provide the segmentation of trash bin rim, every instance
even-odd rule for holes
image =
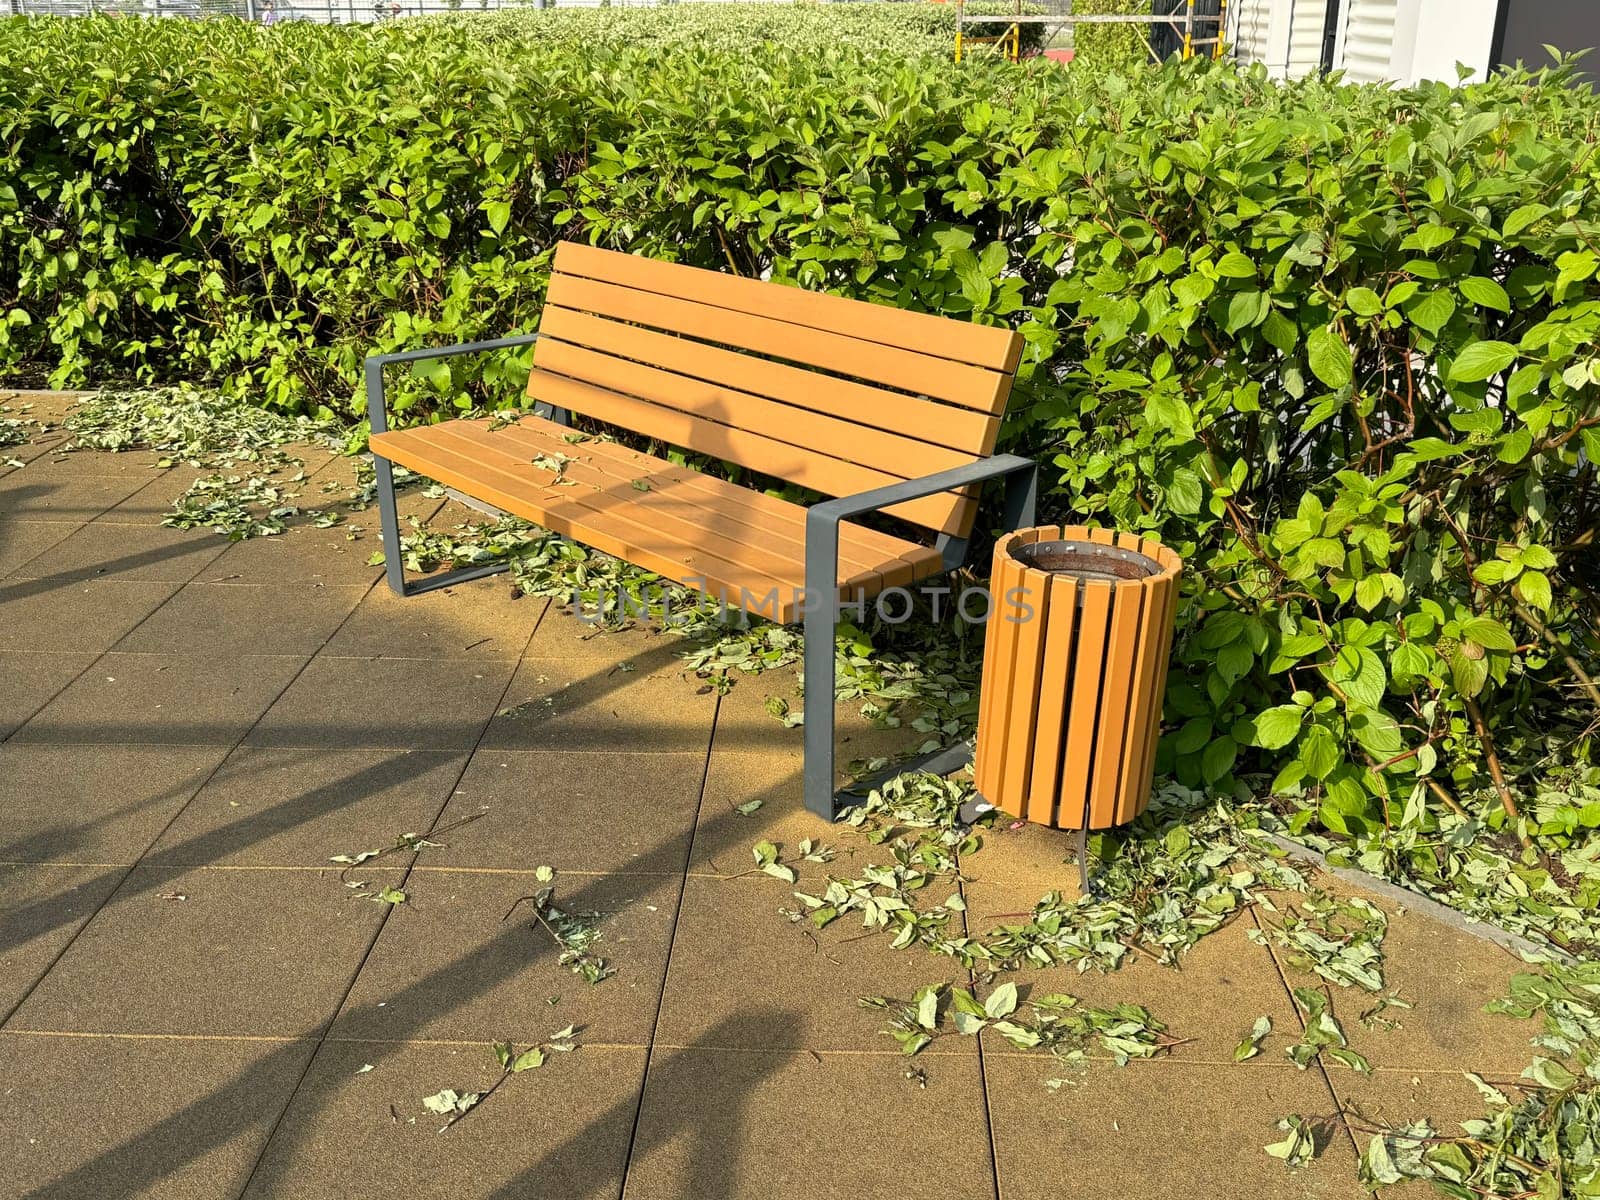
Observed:
[[[1002,536],[996,544],[996,565],[1002,555],[1022,569],[1022,581],[1028,589],[1050,590],[1053,580],[1075,588],[1081,601],[1087,590],[1153,587],[1160,581],[1182,575],[1183,559],[1156,538],[1108,529],[1074,525],[1058,526],[1046,525],[1015,530]],[[1028,545],[1058,541],[1083,542],[1100,551],[1125,551],[1156,564],[1157,570],[1138,578],[1126,579],[1079,579],[1035,567],[1017,551]]]
[[[1156,558],[1133,549],[1079,538],[1042,538],[1036,541],[1011,543],[1006,552],[1027,570],[1049,575],[1065,575],[1076,578],[1080,583],[1103,582],[1114,584],[1127,583],[1136,584],[1144,579],[1160,576],[1165,568]],[[1072,568],[1043,561],[1052,557],[1105,560],[1106,569],[1095,573],[1116,576],[1111,579],[1084,579]]]

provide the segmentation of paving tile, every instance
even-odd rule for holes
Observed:
[[[788,754],[798,765],[803,758],[803,727],[785,727],[772,710],[780,700],[791,711],[798,712],[804,700],[796,690],[794,671],[783,669],[758,675],[736,677],[734,687],[721,701],[715,747],[717,751]],[[838,703],[835,708],[835,761],[841,783],[848,778],[856,764],[885,762],[918,751],[925,737],[908,727],[892,728],[875,726],[861,714],[861,701]]]
[[[25,566],[39,555],[72,535],[84,526],[62,521],[14,520],[7,514],[0,514],[0,579]]]
[[[1494,1111],[1462,1073],[1453,1070],[1409,1072],[1378,1069],[1368,1078],[1347,1071],[1329,1072],[1329,1079],[1359,1151],[1365,1151],[1376,1129],[1405,1126],[1426,1118],[1437,1134],[1446,1137],[1462,1134],[1461,1122],[1488,1117]],[[1410,1182],[1382,1189],[1382,1200],[1437,1200],[1440,1194],[1427,1183]],[[1514,1100],[1519,1094],[1505,1085],[1516,1080],[1517,1072],[1489,1076]],[[1531,1061],[1534,1053],[1531,1047],[1527,1060]]]
[[[639,669],[658,669],[691,644],[674,633],[661,631],[646,623],[631,623],[621,629],[609,628],[595,621],[583,619],[561,604],[551,602],[549,611],[535,632],[526,652],[529,658],[550,658],[613,663],[632,661],[642,664]]]
[[[98,652],[109,648],[167,601],[180,586],[174,583],[103,580],[69,582],[42,589],[37,581],[21,580],[0,584],[0,609],[5,615],[0,624],[0,650]]]
[[[0,459],[0,474],[19,470],[34,461],[56,456],[67,440],[58,429],[52,428],[41,431],[34,428],[32,438],[25,443],[5,447],[6,454],[4,459]],[[0,416],[19,416],[28,420],[33,415],[7,412],[0,408]],[[20,462],[22,466],[9,465],[10,459]],[[0,406],[4,406],[4,400],[0,397]]]
[[[648,1043],[656,1013],[680,881],[656,877],[557,875],[555,905],[598,926],[602,936],[594,948],[618,973],[592,986],[559,963],[552,935],[534,923],[532,904],[511,907],[539,887],[531,873],[484,873],[418,869],[407,884],[408,901],[385,927],[333,1031],[340,1037],[493,1040],[525,1038],[554,1022],[580,1025],[589,1041],[637,1045]],[[529,865],[539,861],[533,848]]]
[[[305,515],[305,510],[336,507],[343,513],[343,492],[324,495],[310,478],[326,467],[320,449],[290,445],[282,448],[291,455],[291,463],[273,470],[263,471],[256,465],[242,462],[230,467],[199,466],[184,462],[153,475],[146,473],[142,487],[103,514],[100,521],[121,524],[161,524],[176,502],[196,481],[216,476],[262,477],[276,484],[288,502],[301,508],[303,512],[292,521],[309,526],[311,519]],[[295,480],[303,471],[308,478]]]
[[[81,1031],[234,1036],[300,1036],[317,1031],[335,1012],[388,906],[359,897],[331,871],[172,869],[137,867],[10,1020],[11,1028],[67,1032]],[[398,870],[370,870],[362,875],[373,888],[399,882]]]
[[[291,444],[284,448],[304,460],[308,479],[315,481],[310,492],[329,504],[345,502],[347,496],[359,486],[362,467],[370,460],[365,456],[349,456],[338,450],[331,451],[321,446]],[[323,492],[323,484],[327,484],[330,490]],[[337,485],[340,490],[335,492],[332,485]]]
[[[116,647],[120,650],[140,652],[166,652],[309,655],[316,652],[365,595],[367,586],[298,585],[264,586],[191,583],[183,588],[155,615]]]
[[[443,838],[449,845],[428,853],[428,865],[528,869],[530,836],[535,838],[540,861],[560,870],[603,872],[680,872],[685,866],[705,766],[702,754],[618,755],[600,753],[481,749],[474,757],[440,822],[441,827],[471,820]]]
[[[442,1137],[437,1133],[445,1119],[425,1110],[420,1099],[449,1086],[460,1092],[488,1090],[500,1074],[489,1047],[330,1042],[322,1047],[273,1138],[245,1196],[249,1199],[347,1200],[351,1195],[513,1197],[520,1200],[614,1200],[620,1190],[644,1067],[642,1048],[583,1047],[569,1055],[551,1055],[542,1068],[512,1078]],[[548,1019],[529,1033],[530,1038],[554,1032],[558,1025]]]
[[[89,474],[37,459],[25,467],[0,478],[0,509],[11,518],[39,521],[62,521],[80,524],[94,518],[128,498],[147,485],[149,478],[146,472],[124,471],[106,474]]]
[[[496,709],[515,664],[508,660],[432,660],[343,658],[318,656],[267,713],[246,740],[255,745],[398,748],[445,750],[471,750]]]
[[[851,876],[859,864],[882,861],[883,850],[871,847],[849,827],[832,824],[804,808],[801,796],[801,761],[796,757],[780,753],[712,751],[703,799],[700,807],[691,866],[694,871],[720,875],[740,874],[751,867],[751,847],[758,841],[769,840],[788,850],[805,839],[819,840],[835,849],[835,861],[825,865],[800,862],[795,865],[803,877],[820,877],[828,873]],[[747,816],[738,815],[738,807],[759,799],[762,805]]]
[[[308,659],[292,655],[241,655],[218,657],[209,655],[110,652],[104,655],[15,734],[13,742],[44,741],[79,743],[123,742],[230,745],[240,739],[290,682]]]
[[[327,866],[331,856],[391,847],[399,835],[429,830],[460,772],[462,755],[402,750],[318,750],[245,747],[235,751],[153,847],[147,860],[165,867],[185,865]],[[400,853],[381,860],[384,867],[403,867],[410,856]]]
[[[976,1056],[944,1055],[918,1062],[927,1072],[927,1086],[920,1088],[905,1078],[906,1061],[898,1055],[829,1055],[658,1049],[652,1059],[624,1200],[732,1200],[756,1195],[776,1200],[877,1197],[909,1191],[930,1196],[980,1198],[996,1194]],[[750,1012],[752,1026],[780,1027],[785,1009]]]
[[[27,562],[16,572],[19,578],[57,582],[93,578],[187,582],[227,548],[227,541],[208,531],[182,530],[158,526],[129,526],[89,523]]]
[[[93,393],[89,391],[77,390],[15,388],[0,388],[0,404],[9,405],[13,410],[9,415],[23,419],[48,421],[51,425],[57,425],[80,401]]]
[[[238,1195],[314,1048],[310,1041],[140,1040],[0,1034],[0,1160],[6,1163],[3,1194],[42,1200],[229,1200]]]
[[[963,873],[970,879],[1033,894],[1031,903],[1052,890],[1070,898],[1080,895],[1080,878],[1077,864],[1074,832],[1032,824],[1019,824],[1004,813],[995,816],[991,825],[978,831],[982,844],[980,852],[964,856]]]
[[[863,937],[859,920],[841,920],[816,933],[807,922],[793,922],[781,911],[799,909],[789,885],[764,877],[726,880],[691,877],[686,881],[656,1038],[667,1044],[701,1044],[719,1023],[732,1024],[755,1003],[779,1010],[785,1001],[803,997],[805,1006],[786,1013],[782,1026],[792,1040],[780,1042],[774,1032],[747,1022],[740,1026],[742,1041],[725,1034],[719,1044],[738,1049],[897,1050],[897,1043],[884,1034],[883,1014],[860,1006],[861,996],[876,995],[909,999],[922,985],[954,982],[966,987],[969,975],[955,960],[920,949],[890,950],[888,936]],[[937,1044],[936,1050],[960,1046],[952,1039]]]
[[[371,525],[357,538],[349,538],[349,525],[320,530],[312,526],[295,526],[279,536],[252,538],[231,544],[197,576],[195,582],[266,585],[327,584],[339,585],[370,584],[383,574],[383,566],[369,564],[368,560],[382,545],[376,525]]]
[[[1448,1068],[1514,1076],[1531,1060],[1527,1041],[1539,1030],[1538,1019],[1520,1020],[1483,1011],[1484,1005],[1507,994],[1510,979],[1524,964],[1497,946],[1449,927],[1415,911],[1397,915],[1392,905],[1367,896],[1391,917],[1383,944],[1385,992],[1393,992],[1415,1006],[1410,1010],[1390,1010],[1382,1015],[1401,1023],[1397,1029],[1366,1028],[1359,1018],[1378,998],[1357,988],[1331,988],[1333,1007],[1352,1048],[1367,1057],[1373,1066],[1397,1069]],[[1273,948],[1291,986],[1318,986],[1321,978],[1295,966],[1286,950]],[[1352,892],[1349,885],[1322,875],[1317,884],[1336,891]],[[1263,925],[1275,922],[1274,913],[1258,913]],[[1278,896],[1276,904],[1293,904],[1298,897]]]
[[[52,471],[69,474],[137,477],[141,484],[165,470],[160,464],[166,456],[159,452],[139,449],[112,451],[78,447],[71,432],[63,430],[36,461],[41,465],[48,465]]]
[[[5,687],[0,690],[0,740],[8,736],[94,661],[97,655],[89,653],[28,652],[0,651],[0,679],[5,679]]]
[[[1082,973],[1071,965],[1022,970],[1011,976],[1024,997],[1066,992],[1100,1008],[1128,1002],[1143,1005],[1166,1026],[1170,1036],[1191,1040],[1173,1050],[1174,1058],[1231,1064],[1234,1049],[1260,1015],[1271,1017],[1274,1031],[1263,1053],[1248,1065],[1283,1064],[1283,1048],[1295,1040],[1301,1027],[1271,954],[1248,938],[1253,925],[1246,914],[1200,940],[1174,969],[1129,952],[1121,968],[1108,974],[1091,969]],[[1037,889],[984,883],[967,884],[968,928],[977,937],[1000,925],[1022,923],[1042,894]],[[979,863],[987,849],[963,861]]]
[[[13,741],[0,747],[0,807],[6,815],[0,825],[0,861],[103,863],[133,863],[203,783],[224,757],[226,748],[119,745],[94,746],[35,744]]]
[[[1075,1068],[1042,1055],[1000,1055],[989,1052],[984,1066],[1001,1190],[1006,1200],[1052,1200],[1064,1194],[1085,1200],[1171,1195],[1200,1200],[1315,1200],[1369,1197],[1357,1180],[1357,1162],[1348,1137],[1341,1127],[1326,1128],[1317,1138],[1324,1147],[1316,1158],[1293,1172],[1261,1149],[1284,1136],[1275,1125],[1284,1115],[1329,1116],[1334,1104],[1319,1073],[1288,1067],[1251,1071],[1232,1066],[1175,1062],[1137,1063],[1121,1069],[1103,1061]],[[1057,1091],[1047,1089],[1047,1079],[1064,1079]]]
[[[121,524],[160,525],[178,499],[198,480],[222,473],[244,475],[245,471],[222,472],[215,468],[195,466],[184,463],[145,477],[141,487],[105,511],[96,519],[103,524]]]
[[[385,586],[372,589],[330,641],[326,654],[362,657],[453,658],[519,657],[544,609],[543,601],[527,598],[513,601],[509,584],[498,576],[410,597],[401,597]]]
[[[484,747],[515,749],[603,750],[610,752],[705,752],[710,741],[717,697],[698,693],[696,684],[669,667],[657,673],[548,659],[526,659],[521,663],[506,694],[505,706],[484,735]]]
[[[108,897],[122,877],[123,869],[0,864],[0,1022],[25,995],[76,933]]]

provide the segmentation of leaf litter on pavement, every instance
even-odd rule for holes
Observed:
[[[1336,998],[1349,994],[1367,998],[1348,1015],[1378,1032],[1399,1027],[1414,1002],[1384,988],[1383,947],[1389,916],[1366,899],[1320,889],[1266,834],[1278,830],[1274,814],[1244,804],[1213,804],[1175,784],[1160,786],[1148,812],[1127,829],[1090,838],[1094,883],[1088,896],[1047,893],[1025,917],[976,932],[966,926],[963,863],[981,851],[990,815],[968,825],[959,816],[971,789],[959,781],[912,774],[889,781],[846,818],[878,860],[796,889],[786,917],[821,931],[846,918],[898,950],[916,946],[967,967],[974,986],[930,983],[907,998],[863,995],[861,1005],[884,1016],[887,1034],[911,1057],[941,1039],[994,1031],[1018,1049],[1035,1049],[1072,1064],[1103,1056],[1117,1063],[1162,1054],[1181,1042],[1154,1013],[1134,1003],[1099,1008],[1065,992],[1023,999],[1013,973],[1064,964],[1080,971],[1116,972],[1132,953],[1177,968],[1190,948],[1249,909],[1260,921],[1246,933],[1318,982],[1293,989],[1297,1026],[1280,1038],[1269,1015],[1257,1017],[1233,1050],[1237,1063],[1257,1059],[1277,1040],[1282,1055],[1301,1070],[1318,1063],[1369,1075],[1374,1064],[1350,1046]],[[1542,1052],[1516,1084],[1495,1086],[1471,1075],[1492,1111],[1448,1136],[1421,1119],[1396,1127],[1370,1122],[1357,1110],[1283,1116],[1265,1150],[1294,1170],[1319,1154],[1338,1125],[1369,1136],[1360,1175],[1371,1186],[1423,1179],[1451,1197],[1517,1196],[1550,1200],[1600,1195],[1600,964],[1552,962],[1513,978],[1510,997],[1489,1007],[1516,1016],[1543,1015]],[[761,870],[789,883],[781,845],[763,841],[753,851]],[[905,1075],[925,1087],[928,1067]]]

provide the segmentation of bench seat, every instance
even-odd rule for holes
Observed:
[[[385,458],[518,517],[781,624],[798,621],[803,590],[806,507],[596,437],[583,438],[554,421],[529,414],[508,425],[491,419],[458,420],[375,434],[371,448]],[[930,578],[943,569],[939,550],[846,521],[840,524],[840,594],[846,601]]]

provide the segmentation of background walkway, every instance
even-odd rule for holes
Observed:
[[[57,453],[51,440],[7,451],[27,464],[0,474],[0,1036],[0,1196],[87,1197],[803,1197],[1359,1197],[1353,1140],[1336,1122],[1323,1155],[1293,1174],[1260,1151],[1285,1113],[1327,1117],[1345,1103],[1387,1120],[1460,1118],[1481,1110],[1461,1068],[1512,1078],[1528,1062],[1528,1028],[1479,1010],[1502,992],[1516,963],[1488,944],[1397,914],[1386,942],[1388,979],[1418,1006],[1393,1033],[1344,1024],[1377,1073],[1296,1071],[1280,1046],[1237,1066],[1231,1050],[1258,1015],[1297,1029],[1288,987],[1305,983],[1247,937],[1244,919],[1202,942],[1179,973],[1142,961],[1110,977],[1049,970],[1026,977],[1037,987],[1144,1004],[1188,1042],[1169,1059],[1077,1070],[985,1040],[945,1038],[908,1065],[857,998],[966,977],[955,963],[830,926],[819,944],[781,916],[791,888],[749,869],[753,842],[823,837],[847,856],[861,848],[848,829],[823,829],[798,807],[800,737],[765,713],[767,692],[792,696],[792,676],[744,682],[724,698],[681,676],[673,639],[636,632],[601,636],[495,579],[401,602],[380,584],[375,516],[362,540],[308,527],[233,546],[210,532],[164,529],[159,518],[196,473],[138,454]],[[995,831],[969,865],[968,920],[975,928],[1073,884],[1069,838],[1041,830]],[[539,864],[556,869],[557,905],[602,913],[600,949],[617,974],[591,987],[557,962],[550,937],[507,909],[534,889]],[[494,1041],[534,1042],[575,1023],[582,1048],[517,1077],[444,1135],[421,1097],[495,1082]],[[443,847],[381,857],[349,877],[406,891],[398,908],[358,897],[327,862],[438,826]],[[846,758],[894,742],[845,718]],[[449,524],[471,517],[413,493],[404,505]],[[316,453],[330,479],[349,466]]]

